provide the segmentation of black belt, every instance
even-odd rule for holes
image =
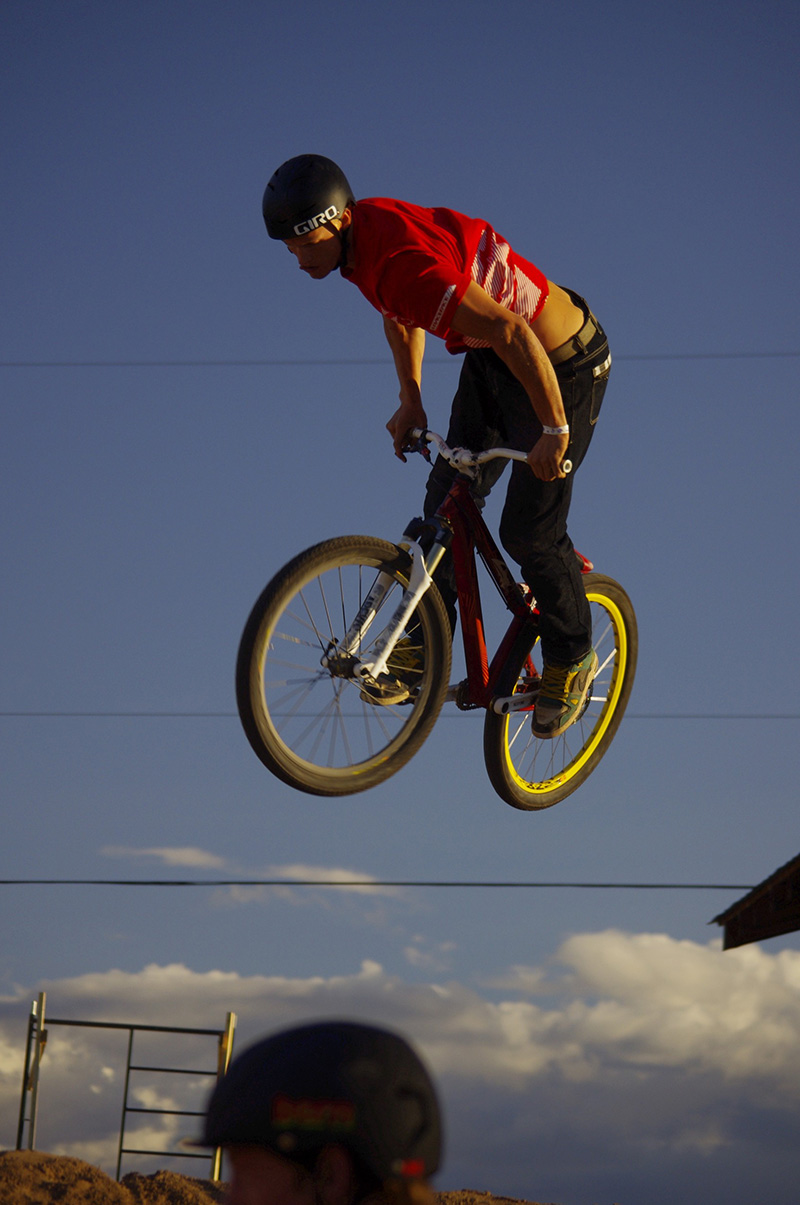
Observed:
[[[554,366],[560,364],[578,354],[585,353],[589,344],[600,329],[593,315],[589,313],[583,326],[571,339],[559,346],[549,353],[549,359]]]

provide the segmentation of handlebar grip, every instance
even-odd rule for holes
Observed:
[[[460,449],[449,449],[441,437],[429,429],[413,428],[409,433],[411,439],[418,441],[423,440],[436,444],[441,451],[443,447],[449,459],[451,454],[456,454],[461,456],[459,463],[468,463],[472,465],[477,465],[496,456],[503,456],[509,459],[523,461],[527,461],[527,455],[522,451],[503,448],[490,449],[481,453],[476,454]],[[573,462],[569,459],[565,459],[562,463],[562,469],[565,474],[569,474],[573,468]],[[450,464],[457,463],[451,459]],[[468,458],[465,462],[464,457]]]

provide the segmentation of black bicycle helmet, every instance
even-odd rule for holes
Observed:
[[[323,156],[304,154],[288,160],[275,171],[268,183],[263,196],[262,211],[268,234],[273,239],[284,240],[300,236],[333,219],[341,217],[343,210],[356,202],[350,184],[341,169],[331,160]]]
[[[439,1167],[441,1148],[440,1113],[434,1086],[420,1059],[403,1038],[387,1030],[355,1022],[325,1021],[288,1029],[258,1042],[234,1059],[226,1076],[216,1085],[209,1102],[201,1145],[214,1147],[235,1144],[263,1146],[285,1156],[302,1161],[329,1143],[343,1144],[378,1180],[427,1177]]]

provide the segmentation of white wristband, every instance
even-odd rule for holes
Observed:
[[[559,426],[555,427],[543,425],[543,433],[549,435],[556,435],[569,434],[570,429],[568,425]]]

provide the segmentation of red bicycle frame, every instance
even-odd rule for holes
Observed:
[[[488,530],[477,506],[470,494],[470,481],[460,476],[455,481],[435,515],[452,530],[453,537],[451,546],[467,672],[466,686],[459,699],[460,706],[488,708],[495,691],[496,682],[522,629],[536,623],[536,613],[526,601],[521,587],[516,581]],[[476,550],[512,615],[512,620],[490,664],[488,658],[475,554]]]
[[[526,599],[524,586],[517,582],[491,535],[470,492],[470,481],[465,477],[457,477],[435,515],[452,531],[452,554],[468,680],[459,693],[458,704],[463,707],[488,708],[496,691],[496,683],[523,628],[537,625],[538,617],[535,602]],[[476,550],[511,614],[512,620],[490,664],[488,658],[476,559]],[[594,566],[584,555],[575,550],[583,573],[590,573]],[[532,632],[531,646],[536,635]],[[532,675],[537,673],[531,665]]]

